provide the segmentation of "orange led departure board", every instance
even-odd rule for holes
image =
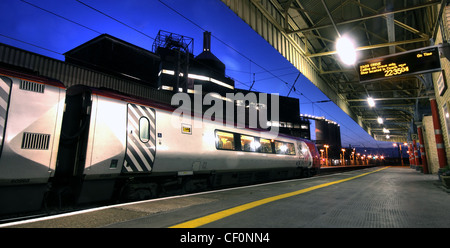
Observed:
[[[360,62],[358,65],[360,82],[365,82],[369,81],[386,79],[391,77],[418,74],[431,72],[441,70],[439,51],[438,47],[425,48],[416,50],[382,57]]]

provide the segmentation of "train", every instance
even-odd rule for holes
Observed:
[[[53,207],[60,208],[99,202],[117,202],[141,200],[160,196],[172,191],[194,192],[206,189],[308,176],[318,172],[320,165],[319,153],[313,141],[281,134],[274,138],[264,137],[264,133],[256,129],[231,127],[212,121],[205,121],[193,114],[190,123],[179,122],[174,124],[171,117],[176,108],[171,105],[130,95],[109,89],[78,85],[66,88],[62,82],[21,70],[0,67],[0,216],[37,211]],[[202,122],[201,128],[195,128],[197,122]]]

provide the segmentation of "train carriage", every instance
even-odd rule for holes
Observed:
[[[48,187],[48,179],[53,176],[55,170],[65,97],[65,88],[63,84],[51,79],[0,68],[0,172],[0,213],[20,212],[38,210],[41,206]]]
[[[174,115],[175,107],[148,100],[132,97],[105,89],[98,89],[80,85],[69,88],[67,92],[67,104],[62,131],[70,136],[78,135],[76,144],[64,141],[66,135],[62,136],[59,159],[61,164],[56,173],[55,182],[72,182],[67,186],[75,190],[74,195],[79,203],[111,199],[115,192],[128,199],[140,199],[157,195],[171,186],[178,185],[189,191],[199,190],[207,186],[218,186],[295,177],[304,174],[308,174],[318,160],[317,150],[312,142],[281,135],[274,139],[265,138],[263,130],[241,129],[227,127],[220,121],[203,120],[198,114],[182,119]],[[63,171],[76,171],[72,176]],[[72,123],[82,123],[74,127]]]

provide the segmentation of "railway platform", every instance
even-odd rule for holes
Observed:
[[[204,228],[450,228],[450,194],[443,189],[436,175],[425,175],[407,167],[392,166],[390,167],[375,167],[307,178],[261,184],[229,189],[129,203],[66,214],[0,225],[0,227],[15,228],[91,228],[95,227],[108,228],[165,228],[169,227]]]

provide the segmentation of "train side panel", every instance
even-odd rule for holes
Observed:
[[[157,120],[158,125],[157,131],[158,135],[157,142],[157,153],[154,172],[172,172],[180,174],[190,175],[196,172],[204,172],[202,173],[215,172],[257,170],[301,167],[305,163],[310,166],[312,162],[305,162],[303,157],[300,158],[298,154],[291,155],[255,152],[251,152],[239,150],[230,150],[218,149],[216,143],[217,140],[216,131],[220,130],[231,133],[239,133],[245,135],[257,137],[261,136],[260,132],[247,129],[228,128],[220,123],[209,121],[203,121],[197,117],[191,120],[179,121],[173,120],[170,112],[162,111],[158,111]],[[295,141],[280,136],[279,141],[295,143]]]
[[[197,128],[197,126],[203,124],[197,119],[192,119],[188,118],[184,120],[166,110],[156,109],[156,154],[154,164],[153,172],[158,173],[169,173],[181,175],[192,175],[194,168],[196,171],[200,169],[199,164],[203,164],[205,160],[204,156],[205,150],[202,144],[202,128]]]
[[[91,111],[91,117],[88,143],[84,174],[86,175],[85,179],[104,177],[102,178],[117,176],[120,172],[124,159],[126,143],[126,132],[127,128],[126,123],[127,118],[126,113],[126,104],[121,101],[96,95],[93,95],[93,101]]]
[[[3,185],[0,191],[0,197],[2,201],[0,212],[5,213],[23,211],[30,211],[41,207],[43,197],[47,189],[47,182],[54,172],[56,164],[56,159],[63,113],[65,94],[65,90],[61,84],[58,86],[22,77],[15,77],[1,76],[0,82],[2,90],[2,122],[4,118],[2,148],[0,162],[0,184]],[[9,89],[9,100],[4,96]]]
[[[87,141],[86,155],[83,173],[83,181],[77,202],[82,203],[109,200],[113,192],[115,180],[120,173],[124,162],[126,144],[127,116],[126,104],[122,101],[93,94],[91,97],[92,101],[90,117],[89,132]]]

